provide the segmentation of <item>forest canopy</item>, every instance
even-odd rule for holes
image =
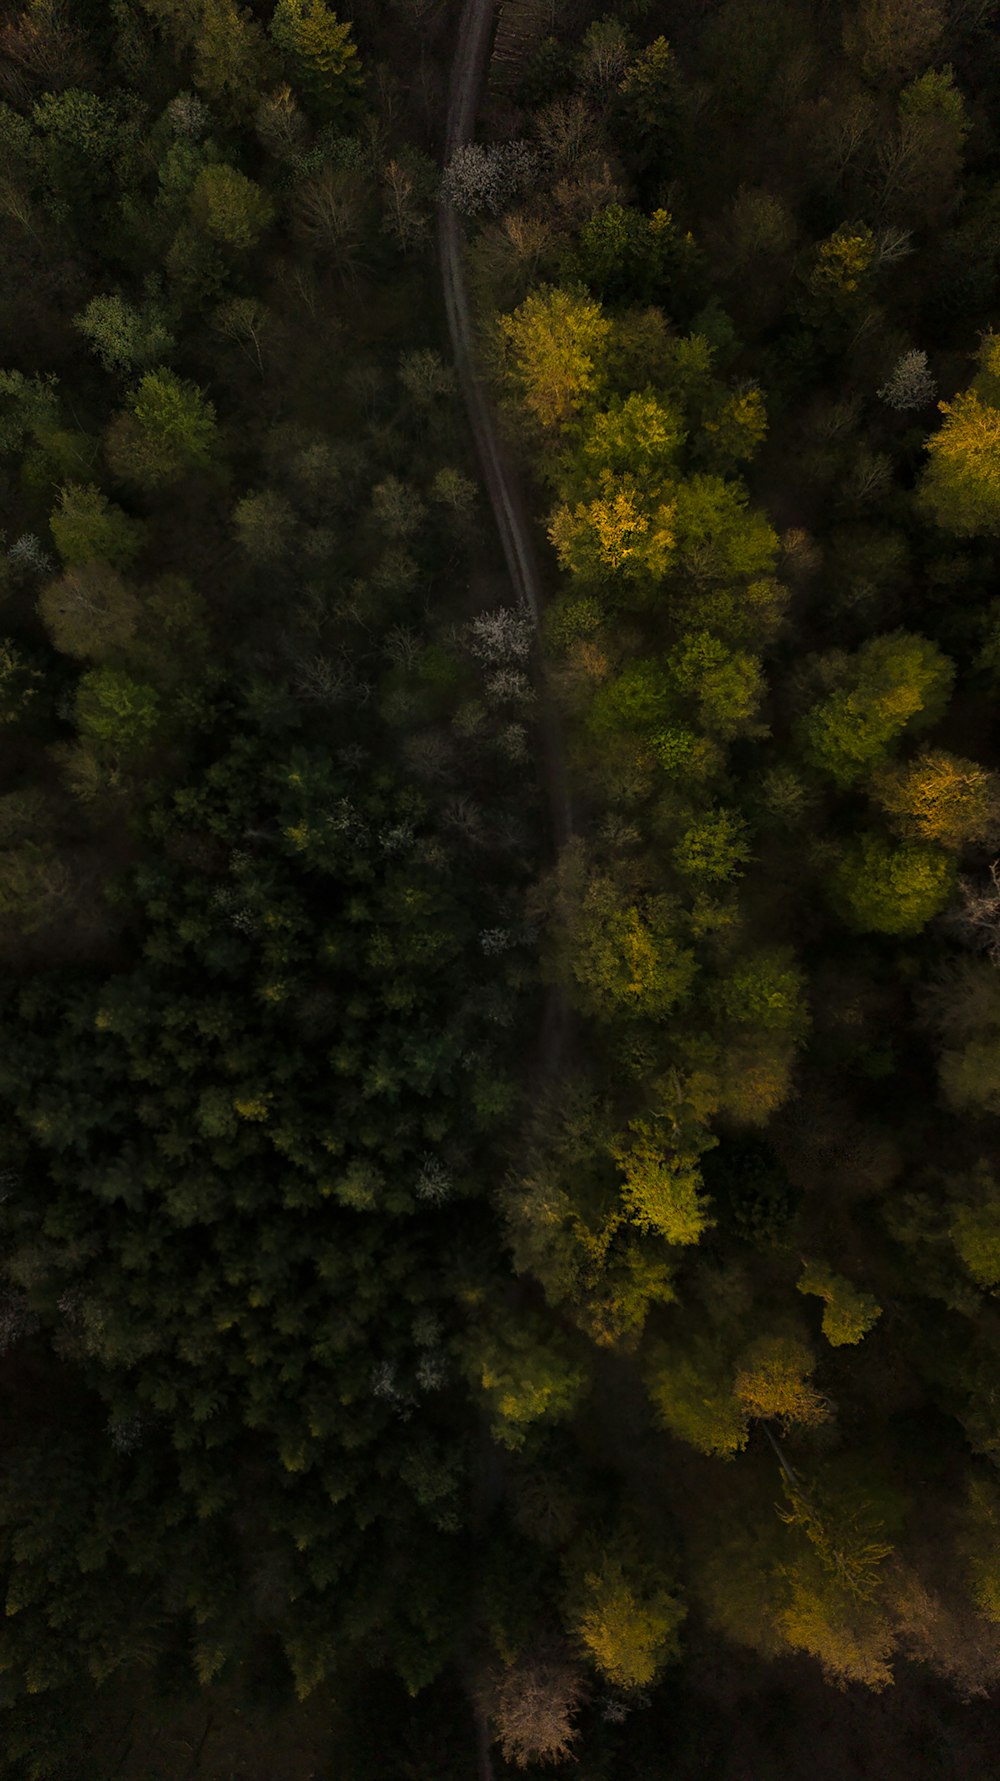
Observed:
[[[573,1763],[590,1778],[989,1774],[1000,1649],[998,1339],[1000,1046],[1000,232],[1000,17],[992,0],[745,0],[499,9],[478,81],[467,36],[480,0],[76,0],[0,4],[0,733],[0,1566],[0,1775],[19,1781],[279,1774],[291,1781],[493,1781]]]

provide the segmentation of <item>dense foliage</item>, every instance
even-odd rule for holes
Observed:
[[[990,1772],[981,1702],[1000,1684],[999,1288],[1000,774],[993,712],[1000,675],[1000,314],[997,8],[988,0],[745,0],[526,13],[513,62],[497,52],[477,141],[440,167],[455,16],[443,0],[367,0],[348,22],[323,0],[19,0],[0,9],[0,502],[0,1274],[3,1773],[15,1781],[267,1773],[435,1781],[580,1759],[588,1777]],[[447,352],[432,224],[439,201],[459,214],[484,376],[536,516],[547,594],[540,631],[509,594]],[[557,851],[545,818],[565,781],[572,833]]]

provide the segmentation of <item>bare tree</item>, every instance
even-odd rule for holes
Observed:
[[[499,215],[516,193],[532,182],[538,171],[537,156],[528,144],[519,140],[489,146],[475,143],[462,144],[456,151],[445,171],[442,186],[443,197],[464,215],[474,215],[485,209]]]
[[[966,942],[984,952],[992,962],[1000,964],[1000,860],[994,860],[989,867],[989,875],[986,881],[961,878],[958,883],[960,902],[951,912],[948,919]]]
[[[571,1756],[574,1733],[573,1719],[586,1694],[586,1686],[581,1670],[560,1644],[546,1642],[522,1654],[511,1666],[492,1675],[487,1686],[485,1703],[498,1737],[504,1759],[523,1769],[536,1762],[558,1762]]]
[[[877,397],[894,410],[902,412],[927,406],[935,399],[937,386],[929,370],[927,353],[919,349],[914,349],[899,357],[886,383],[877,390]]]

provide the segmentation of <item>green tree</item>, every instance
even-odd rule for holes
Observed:
[[[79,683],[76,700],[76,719],[82,736],[91,741],[103,752],[118,760],[131,761],[141,757],[149,748],[156,734],[160,718],[159,700],[154,689],[134,679],[124,671],[100,666],[85,673]]]
[[[848,54],[858,65],[865,78],[875,84],[900,85],[907,77],[933,60],[946,26],[946,12],[941,0],[857,0],[844,19],[844,44]]]
[[[493,1438],[513,1450],[523,1446],[532,1424],[564,1420],[573,1414],[588,1381],[585,1369],[565,1337],[539,1316],[524,1312],[493,1316],[486,1328],[478,1328],[459,1342],[459,1358],[472,1388],[481,1395],[490,1411]]]
[[[968,1483],[964,1554],[968,1568],[972,1596],[979,1611],[989,1622],[1000,1623],[1000,1491],[991,1477],[975,1476]]]
[[[117,293],[93,297],[83,311],[74,318],[74,325],[85,338],[108,372],[131,372],[163,360],[173,350],[175,343],[168,326],[165,311],[154,298],[138,308]]]
[[[667,659],[668,677],[706,731],[724,741],[729,741],[740,735],[759,736],[767,730],[755,720],[766,689],[762,667],[759,657],[748,652],[733,650],[719,638],[706,631],[685,634]]]
[[[942,1090],[948,1104],[963,1114],[992,1114],[1000,1111],[1000,984],[993,964],[983,960],[966,961],[949,978],[942,980],[930,997],[930,1013],[942,1041],[939,1069]]]
[[[893,1681],[888,1662],[895,1645],[889,1620],[878,1602],[883,1566],[894,1550],[876,1502],[856,1488],[792,1480],[785,1474],[782,1481],[788,1505],[780,1517],[797,1535],[793,1555],[783,1569],[788,1596],[777,1623],[788,1644],[817,1658],[831,1681],[859,1681],[876,1691]]]
[[[179,479],[187,472],[211,467],[218,444],[218,430],[214,406],[197,386],[181,379],[166,368],[160,367],[145,374],[132,397],[128,414],[119,415],[110,426],[106,449],[113,469],[122,478],[152,489]]]
[[[844,789],[865,778],[901,736],[932,726],[944,714],[954,677],[954,666],[935,643],[912,633],[898,631],[872,639],[851,657],[845,657],[830,664],[839,684],[800,721],[798,736],[804,754],[811,764]]]
[[[723,808],[705,810],[688,823],[673,850],[673,863],[679,874],[697,883],[724,883],[733,878],[752,857],[745,820],[736,810]]]
[[[36,709],[44,676],[11,638],[0,638],[0,726],[18,725]]]
[[[762,391],[755,385],[748,385],[722,397],[703,421],[700,445],[713,469],[726,474],[755,456],[767,434],[767,416]]]
[[[946,906],[953,888],[955,876],[954,862],[938,848],[913,842],[892,842],[876,834],[864,834],[841,851],[831,874],[830,895],[850,925],[862,932],[902,936],[916,934]]]
[[[581,280],[603,301],[619,301],[627,297],[640,303],[661,300],[665,290],[690,287],[698,256],[691,236],[678,229],[670,212],[661,207],[648,216],[634,208],[613,204],[600,209],[586,219],[579,233],[573,264]]]
[[[874,234],[866,223],[842,225],[828,238],[818,245],[808,287],[815,298],[840,308],[852,307],[866,290],[876,261],[876,244]]]
[[[248,110],[267,84],[271,63],[266,37],[254,17],[234,0],[139,0],[145,11],[153,16],[168,35],[177,52],[191,55],[194,86],[211,101],[237,113]]]
[[[719,979],[712,995],[719,1018],[728,1027],[748,1027],[761,1033],[772,1032],[800,1044],[809,1028],[809,1015],[804,992],[804,976],[790,951],[780,948],[762,948],[748,953]]]
[[[725,481],[719,476],[698,474],[678,484],[675,494],[675,526],[680,564],[700,582],[745,580],[752,581],[773,571],[778,551],[778,536],[762,512],[749,507],[746,488],[738,481]]]
[[[956,1208],[949,1233],[961,1259],[979,1286],[994,1289],[1000,1281],[1000,1196],[995,1193],[989,1201]]]
[[[600,495],[588,502],[558,508],[552,515],[548,531],[562,567],[579,577],[603,582],[615,576],[655,580],[661,578],[669,564],[675,541],[674,525],[675,505],[668,489],[644,491],[632,476],[615,480],[608,476]]]
[[[213,163],[201,169],[191,191],[191,210],[196,222],[212,240],[237,253],[247,252],[256,245],[276,216],[274,203],[260,187],[237,169],[224,163]]]
[[[881,1309],[872,1295],[859,1291],[847,1280],[824,1264],[809,1261],[804,1266],[803,1273],[797,1283],[797,1290],[804,1294],[819,1297],[824,1303],[821,1331],[832,1346],[855,1345],[861,1341],[882,1314]]]
[[[146,529],[142,522],[131,517],[109,500],[95,484],[68,483],[60,490],[59,504],[50,517],[50,527],[55,544],[64,563],[72,567],[99,559],[116,569],[127,569],[142,550]]]
[[[686,98],[682,75],[671,47],[665,37],[659,36],[643,49],[625,71],[619,87],[620,104],[628,125],[629,140],[642,167],[654,163],[677,144]]]
[[[572,843],[564,852],[552,888],[557,966],[581,1009],[603,1021],[638,1018],[661,1019],[686,998],[697,970],[693,953],[678,939],[675,909],[664,895],[632,894],[610,877],[587,865],[581,843]]]
[[[270,25],[272,39],[289,61],[292,76],[325,115],[343,117],[355,107],[362,86],[351,24],[340,22],[326,0],[277,0]]]
[[[252,563],[276,563],[286,556],[294,541],[296,526],[295,511],[285,496],[275,489],[266,489],[256,493],[249,493],[238,502],[233,512],[233,523],[241,548]]]
[[[571,483],[581,472],[589,478],[632,476],[646,482],[653,477],[658,480],[675,468],[685,439],[684,423],[676,410],[667,404],[654,390],[650,389],[613,397],[608,407],[591,414],[582,422],[570,452],[561,460],[563,480]]]
[[[733,1392],[733,1366],[720,1344],[708,1339],[693,1339],[687,1334],[683,1341],[657,1342],[650,1350],[646,1373],[647,1390],[661,1420],[670,1433],[707,1455],[730,1459],[745,1447],[749,1433],[748,1414]]]

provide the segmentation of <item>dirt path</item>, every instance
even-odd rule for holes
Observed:
[[[450,204],[442,200],[439,212],[439,255],[448,327],[458,377],[510,578],[517,596],[539,626],[544,603],[543,585],[533,540],[527,506],[515,471],[500,436],[490,399],[477,372],[472,325],[463,265],[463,233],[460,218]],[[461,17],[451,75],[446,135],[446,161],[462,145],[472,140],[490,50],[495,0],[466,0]],[[549,804],[552,837],[556,850],[562,849],[572,833],[572,818],[561,733],[553,707],[544,699],[539,727],[540,755],[538,764]]]
[[[464,232],[454,207],[442,199],[438,224],[439,257],[448,328],[455,365],[488,496],[492,507],[510,580],[520,603],[529,611],[537,631],[544,606],[543,586],[524,495],[498,430],[489,396],[477,372],[472,325],[463,264]],[[472,140],[489,57],[494,19],[494,0],[464,0],[452,66],[446,134],[446,163],[460,146]],[[549,807],[551,840],[557,854],[572,836],[573,823],[559,719],[541,684],[541,712],[537,732],[539,747],[537,765]],[[547,994],[537,1046],[536,1080],[558,1075],[566,1054],[570,1027],[565,996],[555,987]],[[497,1450],[487,1432],[480,1443],[476,1514],[484,1520],[501,1484]],[[478,1781],[494,1781],[490,1727],[470,1676],[470,1692],[476,1729]]]

